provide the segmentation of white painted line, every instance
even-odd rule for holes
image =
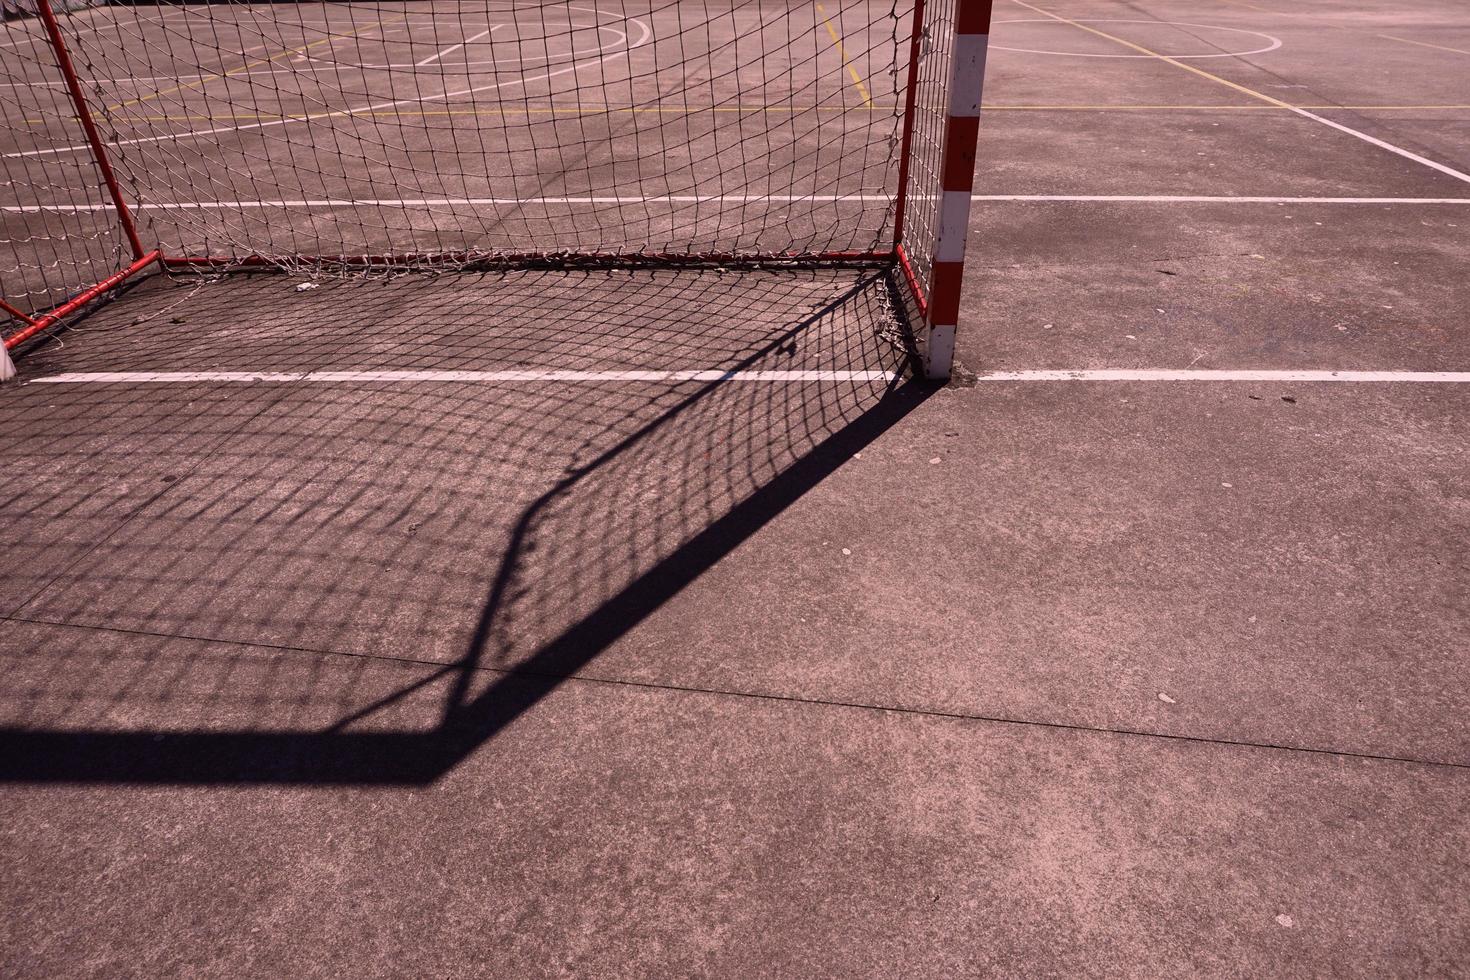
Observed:
[[[1377,35],[1384,38],[1395,40],[1400,42],[1453,53],[1470,55],[1470,50],[1445,46],[1422,41],[1418,41],[1392,35],[1382,34]]]
[[[242,71],[229,76],[232,80],[258,76],[289,75],[301,75],[319,72],[338,74],[344,71],[406,70],[414,67],[411,63],[378,65],[349,64],[335,61],[322,64],[307,64],[293,63],[289,68]],[[132,76],[121,78],[105,78],[87,79],[91,84],[137,84],[157,82],[182,82],[221,77],[216,73],[145,76]],[[0,84],[0,88],[23,88],[44,87],[65,88],[66,83],[62,81],[35,80],[25,82]],[[455,64],[456,68],[473,69],[475,74],[487,74],[497,69],[495,61],[475,61]]]
[[[447,102],[457,97],[510,87],[528,88],[530,84],[608,64],[615,59],[630,57],[631,52],[653,40],[653,30],[644,20],[630,16],[623,21],[640,29],[640,38],[630,42],[627,34],[599,23],[592,25],[617,35],[624,47],[613,51],[610,44],[597,49],[597,56],[575,61],[569,66],[539,74],[474,86],[432,95],[420,95],[337,110],[305,114],[282,119],[231,126],[225,126],[112,141],[107,145],[119,147],[191,140],[218,134],[252,132],[284,126],[352,116],[363,113],[377,112],[405,104],[425,102]],[[0,159],[16,159],[82,152],[91,149],[87,143],[0,154]],[[593,8],[572,6],[567,9],[586,10],[596,15],[601,12]]]
[[[1164,203],[1296,204],[1401,205],[1457,205],[1470,204],[1470,198],[1362,197],[1263,196],[1203,195],[990,195],[978,194],[972,197],[973,201],[1008,202],[1088,202],[1111,203]]]
[[[128,21],[113,20],[108,22],[87,24],[86,30],[94,32],[109,30],[122,30],[126,28],[137,28],[144,24],[157,26],[164,20],[186,16],[185,11],[180,10],[161,14],[156,20],[140,16]],[[48,42],[45,36],[35,29],[37,22],[30,20],[13,22],[15,30],[21,32],[21,37],[15,40],[0,41],[0,48],[18,46],[24,44],[46,46]],[[97,8],[93,10],[66,12],[69,21],[77,21],[83,18],[94,20],[99,18],[91,16]],[[4,34],[11,33],[7,24]]]
[[[1012,0],[1012,2],[1042,15],[1052,20],[1067,24],[1116,42],[1141,53],[1218,83],[1239,92],[1289,111],[1409,160],[1466,183],[1470,183],[1470,175],[1312,112],[1185,63],[1174,56],[1164,55],[1132,42],[1086,26],[1084,22],[1066,18],[1033,5],[1025,0]]]
[[[521,198],[507,197],[411,199],[372,198],[364,199],[293,199],[184,202],[144,202],[131,205],[134,211],[209,210],[242,210],[268,208],[429,207],[516,206],[587,204],[646,204],[796,202],[832,203],[853,202],[889,202],[892,194],[764,195],[676,195],[642,196],[637,195]],[[1401,205],[1470,205],[1470,198],[1241,196],[1183,195],[1071,195],[973,194],[971,202],[1175,203]],[[87,213],[113,210],[113,204],[99,202],[76,204],[0,205],[0,213]],[[921,196],[910,200],[933,200],[933,196]]]
[[[460,42],[444,48],[416,63],[413,67],[423,67],[433,63],[469,44],[479,40],[490,34],[493,30],[505,25],[497,24]]]
[[[1470,183],[1470,175],[1415,153],[1404,148],[1377,138],[1299,107],[1288,106],[1294,113],[1366,142],[1377,147],[1466,183]]]
[[[1263,46],[1248,50],[1222,51],[1214,53],[1161,55],[1090,53],[1012,47],[995,44],[996,49],[1010,52],[1063,57],[1121,59],[1133,59],[1153,57],[1168,57],[1180,60],[1192,60],[1226,58],[1238,58],[1272,52],[1283,46],[1283,40],[1262,32],[1210,24],[1129,19],[1102,18],[1077,19],[1076,24],[1122,23],[1171,26],[1251,35],[1268,42]],[[992,20],[992,28],[1002,24],[1050,23],[1050,21],[1034,18],[1018,18],[1003,20]]]
[[[30,383],[134,383],[167,382],[181,383],[210,381],[227,382],[294,382],[306,378],[306,372],[96,372],[57,375],[30,379]]]
[[[538,370],[315,370],[294,372],[240,372],[218,371],[186,372],[107,372],[71,373],[30,379],[32,383],[72,384],[85,383],[179,383],[324,382],[328,383],[369,382],[420,383],[427,382],[520,383],[655,382],[760,382],[779,383],[802,382],[853,382],[888,383],[900,376],[895,371],[787,370],[686,370],[664,371],[634,370],[610,371]]]
[[[975,376],[978,382],[1232,382],[1313,383],[1329,382],[1368,383],[1470,383],[1470,372],[1277,370],[1185,369],[1081,369],[1077,370],[1039,370],[986,372]]]
[[[30,383],[69,384],[123,383],[127,384],[297,382],[326,383],[380,382],[385,383],[594,383],[623,382],[688,383],[754,382],[777,383],[833,382],[888,383],[902,377],[901,372],[872,370],[619,370],[613,371],[523,370],[323,370],[284,372],[179,371],[95,372],[70,373],[30,379]],[[1046,383],[1055,382],[1205,382],[1276,383],[1470,383],[1470,372],[1184,369],[1083,369],[1075,370],[1031,370],[986,372],[975,377],[978,382]]]
[[[787,203],[807,201],[818,202],[890,202],[893,195],[801,195],[773,194],[769,195],[718,195],[606,196],[514,198],[358,199],[294,199],[203,202],[146,202],[130,205],[133,211],[164,210],[240,210],[266,208],[301,208],[479,206],[497,205],[518,206],[561,204],[640,204],[663,203],[747,203],[765,201]],[[0,213],[83,213],[114,210],[113,204],[96,202],[85,204],[23,205],[0,206]]]

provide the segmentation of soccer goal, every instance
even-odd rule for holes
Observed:
[[[21,346],[139,273],[271,267],[327,275],[585,264],[886,266],[909,302],[915,353],[931,379],[949,375],[958,313],[990,0],[355,0],[337,3],[0,1],[0,314],[7,350]]]

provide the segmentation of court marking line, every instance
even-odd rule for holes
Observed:
[[[435,53],[420,61],[415,63],[414,67],[424,67],[441,59],[449,54],[485,37],[506,24],[492,24],[489,28],[479,33]]]
[[[773,195],[683,195],[643,196],[639,195],[521,198],[347,199],[310,199],[248,200],[213,202],[141,202],[130,206],[132,210],[222,210],[274,208],[401,207],[463,206],[490,205],[528,206],[540,204],[617,204],[682,203],[748,203],[766,201],[783,203],[804,202],[885,202],[893,200],[890,194]],[[88,213],[113,210],[111,203],[87,203],[48,205],[0,205],[0,213]]]
[[[358,116],[403,118],[475,117],[493,118],[514,115],[587,115],[633,113],[697,115],[702,113],[775,114],[794,114],[810,112],[898,111],[897,105],[874,104],[860,107],[843,105],[761,106],[604,106],[592,105],[535,107],[506,105],[497,108],[359,112]],[[1119,111],[1251,111],[1274,112],[1284,111],[1274,105],[1258,104],[1175,105],[985,105],[984,112]],[[234,112],[209,115],[169,114],[149,116],[120,115],[113,121],[132,123],[212,123],[229,121],[286,120],[294,117],[280,113],[251,112]],[[1357,106],[1304,106],[1300,108],[1353,111],[1387,111],[1470,110],[1470,103],[1462,104]],[[63,117],[27,118],[20,121],[31,128],[43,126]]]
[[[1470,175],[1438,162],[1286,102],[1213,74],[1205,70],[1151,50],[1138,44],[1053,13],[1023,0],[1011,0],[1016,4],[1058,21],[1118,43],[1203,78],[1299,115],[1466,183],[1470,183]]]
[[[1107,203],[1205,203],[1260,204],[1423,205],[1470,205],[1470,198],[1358,197],[1266,196],[1196,195],[972,195],[972,201],[1007,202],[1084,202]]]
[[[868,106],[823,105],[803,106],[557,106],[537,107],[509,105],[492,109],[463,109],[356,112],[355,116],[366,117],[384,116],[397,119],[465,116],[470,117],[503,117],[509,115],[565,114],[572,115],[589,115],[623,113],[644,113],[694,115],[704,113],[769,113],[792,114],[807,112],[854,112],[866,109],[874,111],[897,111],[897,105],[875,105]],[[189,115],[169,114],[153,116],[119,116],[114,121],[131,123],[146,122],[207,123],[246,120],[293,120],[295,116],[277,113],[254,112],[250,113],[224,113],[213,115]],[[33,127],[42,126],[62,118],[58,116],[50,118],[26,118],[21,123]],[[1470,105],[1444,108],[1470,109]]]
[[[452,67],[454,72],[474,75],[497,74],[516,68],[529,71],[532,65],[552,63],[563,57],[562,52],[548,49],[543,54],[534,54],[526,51],[524,43],[516,45],[521,52],[514,58],[492,58],[488,60],[472,61],[467,60]],[[335,73],[344,70],[359,70],[365,72],[390,71],[404,71],[419,67],[416,63],[398,62],[365,62],[361,61],[343,62],[332,61],[315,66],[305,65],[292,65],[304,71],[325,69]],[[598,34],[607,33],[617,34],[620,39],[626,39],[626,34],[611,27],[592,25],[591,29]],[[385,42],[393,41],[390,32],[385,31],[383,37]],[[306,56],[307,61],[321,61],[315,56]],[[577,25],[569,24],[570,30],[577,30]],[[570,48],[565,54],[571,55],[576,52]],[[411,36],[406,36],[405,40],[411,41]],[[499,26],[511,26],[507,23]]]
[[[1270,14],[1284,14],[1290,16],[1295,16],[1295,15],[1275,10],[1241,0],[1218,0],[1216,1],[1239,7],[1245,7],[1253,10]]]
[[[1088,18],[1077,23],[1116,23],[1149,24],[1184,27],[1255,35],[1269,42],[1267,46],[1250,50],[1221,52],[1210,54],[1179,54],[1166,56],[1182,59],[1194,60],[1224,58],[1236,58],[1268,53],[1283,46],[1281,39],[1263,32],[1217,25],[1137,19],[1109,18]],[[1020,48],[991,43],[990,49],[1049,56],[1114,59],[1149,57],[1141,54],[1133,55],[1054,51],[1049,50]],[[1026,18],[1027,19],[993,20],[992,27],[1005,24],[1048,23],[1044,19]]]
[[[202,383],[300,382],[327,383],[373,382],[566,383],[645,382],[680,383],[756,382],[779,383],[836,382],[890,383],[901,376],[899,372],[867,370],[640,370],[594,371],[520,369],[516,370],[324,370],[269,372],[202,371],[198,372],[78,372],[29,379],[29,383],[73,384],[80,383]]]
[[[1470,371],[1450,372],[1323,370],[1158,369],[1080,369],[1076,370],[1030,370],[981,372],[974,379],[979,382],[1123,382],[1344,383],[1470,383]]]
[[[482,370],[424,370],[196,371],[75,372],[28,379],[27,383],[66,384],[270,383],[607,383],[611,382],[698,383],[747,382],[782,383],[839,382],[889,383],[902,379],[903,372],[884,370],[643,370],[585,371],[552,369]],[[976,383],[1132,382],[1299,383],[1361,383],[1470,384],[1470,371],[1414,371],[1195,369],[1056,369],[983,372],[974,376]]]
[[[205,202],[142,202],[130,206],[136,211],[241,210],[269,208],[430,207],[514,206],[588,204],[670,204],[796,202],[842,203],[888,202],[892,195],[865,194],[831,195],[693,195],[515,198],[351,199],[248,200]],[[1470,198],[1356,197],[1228,196],[1192,195],[1065,195],[973,194],[973,202],[1022,203],[1261,204],[1284,205],[1470,205]],[[0,205],[0,213],[27,214],[44,213],[81,214],[114,210],[110,203],[72,204]]]
[[[165,20],[186,16],[185,11],[171,11],[162,14],[156,19],[150,19],[135,15],[133,20],[126,24],[116,19],[100,24],[89,25],[88,29],[93,31],[120,30],[126,27],[134,27],[141,24],[161,25]],[[0,41],[0,48],[17,47],[23,44],[40,44],[47,47],[48,43],[43,34],[28,33],[22,30],[20,37],[14,40]],[[66,12],[69,18],[78,18],[95,14],[100,15],[105,9],[109,12],[117,8],[94,7],[89,9]],[[21,21],[12,21],[20,31]]]
[[[1470,50],[1456,48],[1384,34],[1380,34],[1376,36],[1413,45],[1466,55],[1470,55]]]
[[[847,54],[841,37],[827,16],[823,6],[820,2],[816,4],[816,11],[821,18],[838,53],[843,63],[850,75],[856,88],[863,99],[864,105],[869,107],[873,106],[873,100],[860,75],[852,64]]]
[[[522,86],[586,69],[593,65],[601,66],[617,58],[625,58],[653,38],[653,30],[640,18],[625,18],[623,23],[636,25],[642,34],[637,41],[630,41],[628,35],[613,28],[607,28],[618,35],[625,46],[619,50],[608,52],[605,47],[586,61],[577,61],[567,67],[534,76],[470,87],[434,95],[423,95],[337,110],[305,114],[288,118],[237,126],[214,127],[206,129],[111,141],[108,146],[118,147],[195,139],[212,135],[255,131],[302,122],[310,122],[378,111],[416,102],[437,102],[514,85]],[[56,155],[89,151],[90,145],[83,143],[73,145],[0,154],[0,159],[13,159]],[[595,8],[570,7],[599,15],[603,12]]]
[[[576,104],[542,106],[506,105],[495,108],[395,111],[391,115],[404,117],[487,116],[514,114],[627,112],[668,113],[739,113],[854,112],[860,107],[849,105],[688,105]],[[1307,104],[1285,107],[1257,102],[1242,104],[984,104],[983,112],[1122,111],[1287,111],[1293,108],[1330,111],[1462,111],[1470,109],[1470,103],[1398,105],[1390,104],[1361,105]],[[267,113],[221,113],[214,115],[123,116],[122,121],[179,122],[207,122],[230,119],[291,119],[288,115]],[[165,80],[213,78],[217,75],[188,75],[184,76],[147,76],[90,80],[96,84],[127,84]],[[29,82],[0,83],[0,89],[47,87],[65,87],[65,82],[37,80]],[[323,67],[303,66],[298,68],[242,73],[237,76],[291,74],[328,69]],[[896,104],[874,103],[863,107],[875,111],[897,111],[902,107]],[[75,117],[23,118],[23,124],[37,125],[64,118],[70,120]],[[366,116],[381,114],[364,111],[356,114]]]
[[[376,30],[385,29],[388,25],[407,19],[408,15],[381,20],[353,31],[320,39],[314,42],[283,50],[264,58],[246,62],[230,70],[200,76],[197,80],[180,84],[168,89],[159,90],[142,96],[106,107],[106,112],[111,112],[185,90],[196,90],[211,81],[235,76],[245,70],[276,62],[280,58],[302,53],[325,44],[331,45]],[[265,48],[264,44],[256,48]]]
[[[1001,111],[1163,111],[1167,110],[1198,111],[1226,110],[1231,111],[1249,110],[1254,111],[1283,111],[1283,107],[1258,103],[1253,104],[1147,105],[1098,104],[1094,105],[996,105],[987,103],[982,108],[982,112]],[[1462,111],[1470,108],[1470,103],[1464,104],[1412,105],[1304,105],[1286,108],[1357,111],[1418,111],[1442,109]]]

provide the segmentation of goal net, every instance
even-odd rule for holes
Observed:
[[[988,0],[555,0],[365,0],[337,3],[173,2],[63,5],[57,0],[4,0],[0,36],[0,317],[10,317],[9,348],[33,336],[127,273],[155,263],[167,269],[271,266],[320,274],[453,269],[524,263],[887,263],[913,299],[919,345],[932,377],[947,374],[967,219]]]

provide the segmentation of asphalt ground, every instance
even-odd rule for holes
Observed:
[[[298,284],[303,276],[148,279],[21,360],[22,383],[0,390],[6,501],[0,569],[5,973],[12,975],[431,973],[913,975],[1464,975],[1470,972],[1470,775],[1466,454],[1467,181],[1470,32],[1456,3],[1360,4],[1010,2],[997,4],[956,381],[938,391],[907,383],[892,290],[877,272],[539,271]]]

